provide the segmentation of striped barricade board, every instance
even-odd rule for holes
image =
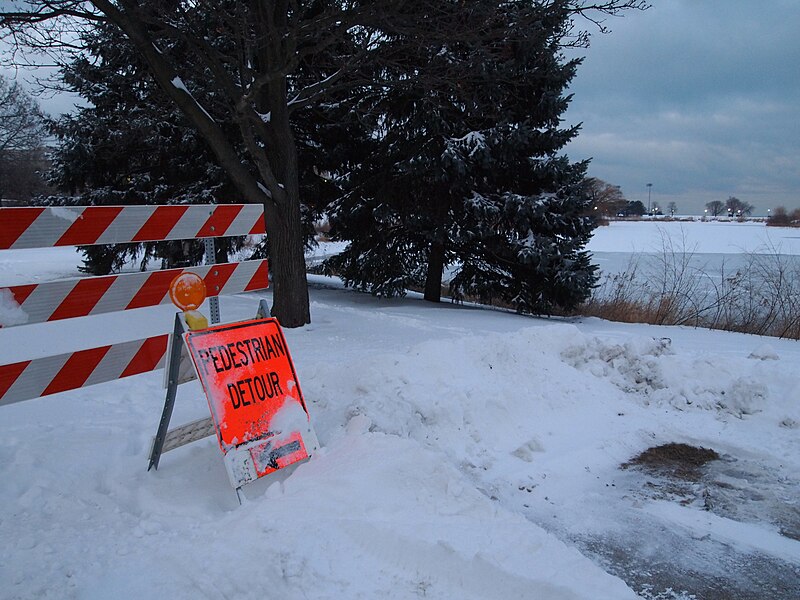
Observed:
[[[229,263],[119,275],[67,279],[43,283],[5,287],[0,287],[0,295],[9,294],[16,304],[22,316],[4,326],[30,324],[139,308],[169,303],[169,285],[174,278],[185,272],[193,272],[203,278],[209,296],[227,295],[268,288],[268,268],[266,259]]]
[[[263,206],[246,204],[222,205],[111,206],[67,207],[34,207],[0,208],[0,249],[15,249],[175,240],[257,234],[264,234]]]
[[[264,233],[263,208],[259,205],[232,204],[226,205],[104,206],[0,208],[0,250],[204,238]],[[189,270],[202,276],[210,297],[268,288],[268,268],[265,259],[150,272],[68,279],[43,283],[0,287],[0,300],[13,310],[14,318],[6,323],[0,322],[0,328],[73,318],[158,305],[169,301],[168,288],[175,277]],[[159,336],[8,364],[0,366],[0,406],[159,369],[165,366],[169,335]],[[182,370],[190,370],[188,363]]]
[[[144,339],[88,349],[0,366],[0,406],[105,382],[151,371],[163,367],[168,343],[168,333]]]

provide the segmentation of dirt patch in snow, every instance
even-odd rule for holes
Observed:
[[[720,455],[712,449],[697,447],[682,443],[670,443],[649,448],[631,460],[623,464],[621,468],[625,469],[636,466],[663,476],[670,476],[689,481],[697,481],[701,478],[703,466],[712,461],[720,459]]]

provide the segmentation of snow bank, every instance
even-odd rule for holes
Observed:
[[[579,335],[570,326],[567,333],[520,334],[507,343],[500,336],[468,338],[456,346],[441,341],[423,342],[409,355],[387,352],[358,362],[330,360],[304,372],[303,381],[324,446],[317,457],[271,485],[263,480],[245,488],[249,501],[238,508],[213,439],[200,442],[163,456],[159,472],[144,472],[149,440],[159,415],[160,379],[155,373],[4,408],[0,474],[6,482],[0,494],[6,513],[1,526],[4,539],[16,541],[3,549],[0,571],[11,597],[67,598],[146,597],[199,598],[236,597],[339,598],[443,598],[542,597],[553,599],[634,597],[624,584],[522,516],[501,506],[472,474],[493,457],[485,446],[511,427],[500,453],[508,453],[531,440],[522,423],[534,397],[519,392],[512,378],[522,358],[539,342]],[[198,406],[182,391],[175,418],[177,424]],[[550,352],[541,347],[534,354],[544,359]]]
[[[766,374],[764,365],[752,360],[707,357],[699,364],[690,358],[677,356],[671,351],[669,338],[636,340],[621,344],[608,342],[598,338],[589,338],[566,350],[563,355],[571,365],[581,370],[587,370],[597,377],[606,378],[624,392],[631,393],[644,405],[669,406],[681,410],[699,409],[726,412],[738,417],[759,412],[768,404],[768,389],[763,380]],[[765,356],[777,361],[778,355],[761,345],[747,357],[760,360]],[[785,365],[776,365],[770,370],[773,377],[779,378]],[[687,372],[692,373],[691,379],[684,376]]]

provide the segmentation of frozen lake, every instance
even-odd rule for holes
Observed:
[[[747,222],[743,223],[714,221],[701,222],[653,221],[614,221],[610,225],[597,228],[587,247],[592,253],[602,275],[612,275],[627,270],[632,260],[638,260],[640,267],[658,263],[665,253],[682,257],[686,254],[691,268],[719,278],[723,272],[732,274],[747,264],[747,254],[757,254],[779,258],[800,269],[800,229],[768,227],[762,222]],[[81,275],[77,268],[81,263],[81,255],[72,247],[20,250],[0,257],[0,286],[39,282],[65,277],[77,277]],[[307,256],[309,263],[316,263],[343,248],[342,243],[326,243],[313,251]],[[20,269],[19,264],[38,265],[36,269]]]
[[[750,264],[749,256],[758,255],[763,264],[779,260],[791,270],[800,268],[800,229],[768,227],[763,223],[749,222],[683,222],[622,221],[598,228],[588,246],[600,271],[601,276],[618,274],[628,270],[636,262],[640,271],[662,264],[665,259],[670,263],[684,263],[699,276],[707,276],[715,279],[734,274]]]
[[[791,255],[800,255],[800,228],[767,227],[763,222],[687,221],[615,221],[606,226],[598,227],[588,245],[588,249],[595,253],[618,252],[629,253],[659,253],[666,247],[681,251],[709,254],[777,253]]]

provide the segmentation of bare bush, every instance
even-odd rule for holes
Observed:
[[[777,206],[767,219],[767,226],[790,227],[800,227],[800,209],[794,209],[790,214],[784,206]]]
[[[705,264],[696,264],[694,251],[685,249],[685,238],[677,243],[662,234],[661,251],[654,256],[632,259],[624,272],[604,277],[589,300],[578,310],[581,314],[626,322],[639,322],[662,325],[688,325],[800,340],[800,263],[771,246],[759,253],[747,253],[744,265],[733,272],[726,272],[725,262],[715,273]]]

